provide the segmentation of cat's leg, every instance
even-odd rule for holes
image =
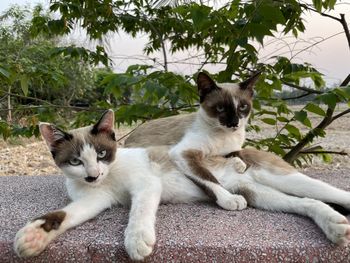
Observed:
[[[132,198],[131,209],[129,215],[129,221],[125,233],[125,244],[126,250],[132,260],[143,260],[144,258],[152,253],[153,247],[156,241],[155,229],[156,213],[159,205],[162,188],[159,180],[151,177],[146,179],[141,186],[134,189],[131,193]]]
[[[329,203],[333,203],[338,204],[350,210],[350,192],[345,191],[337,188],[319,180],[309,177],[299,172],[292,173],[283,175],[273,174],[263,169],[260,170],[252,171],[253,178],[258,182],[262,184],[270,186],[282,192],[302,197],[307,197],[323,201]]]
[[[16,234],[14,242],[14,249],[18,256],[23,257],[29,257],[38,255],[44,250],[51,241],[68,229],[76,226],[94,217],[107,208],[111,206],[112,202],[109,196],[99,193],[99,194],[87,196],[71,203],[67,206],[60,210],[54,211],[39,217],[29,222],[21,229]]]
[[[170,155],[172,159],[175,163],[178,169],[186,175],[190,179],[210,197],[215,200],[218,205],[223,208],[227,210],[241,210],[246,208],[247,204],[246,200],[240,195],[230,193],[230,192],[223,187],[212,173],[205,167],[203,159],[203,152],[196,150],[187,150],[183,152],[170,151]]]
[[[346,244],[350,242],[350,226],[348,220],[343,216],[324,203],[318,200],[307,198],[302,198],[288,195],[266,186],[254,183],[247,183],[239,185],[238,192],[244,196],[248,202],[248,205],[257,208],[275,211],[280,211],[293,213],[309,217],[322,229],[325,234],[333,243],[340,244]]]

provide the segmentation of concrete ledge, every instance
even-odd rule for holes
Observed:
[[[225,211],[209,204],[197,204],[195,205],[163,205],[159,208],[157,223],[157,242],[152,256],[148,258],[147,262],[289,262],[350,262],[350,247],[336,247],[329,242],[318,227],[309,219],[291,214],[275,213],[250,209],[238,212]],[[63,207],[69,202],[66,193],[63,176],[45,176],[31,177],[19,176],[17,177],[0,177],[0,262],[128,262],[129,260],[123,245],[123,234],[128,218],[128,210],[120,207],[115,207],[103,213],[95,219],[65,233],[50,245],[40,256],[27,260],[21,260],[13,253],[12,244],[15,233],[30,219],[55,209]],[[339,170],[329,175],[316,174],[332,184],[350,190],[350,180],[346,171]]]

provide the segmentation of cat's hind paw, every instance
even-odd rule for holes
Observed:
[[[225,197],[222,197],[217,200],[217,204],[221,207],[226,210],[242,210],[246,208],[247,206],[247,202],[245,198],[243,196],[239,195],[234,195],[230,194]]]
[[[28,257],[35,256],[41,253],[45,249],[49,242],[49,237],[48,239],[49,234],[41,227],[46,221],[42,219],[39,219],[29,223],[17,232],[14,243],[14,247],[15,251],[19,257]]]
[[[125,239],[125,247],[128,254],[132,260],[142,260],[146,257],[152,253],[154,245],[156,241],[155,233],[154,229],[150,228],[142,227],[138,229],[128,229],[126,230]]]

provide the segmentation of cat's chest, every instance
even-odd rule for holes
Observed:
[[[231,152],[241,150],[242,145],[244,139],[240,136],[227,135],[225,136],[209,137],[207,140],[207,151],[212,155],[225,155]]]

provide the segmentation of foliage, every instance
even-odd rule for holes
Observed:
[[[45,121],[54,121],[57,114],[69,115],[60,108],[78,104],[86,101],[87,103],[95,96],[93,74],[89,65],[81,61],[80,57],[68,59],[61,55],[54,56],[53,52],[57,46],[57,39],[48,39],[40,37],[34,39],[30,38],[31,14],[29,9],[13,5],[1,18],[3,23],[0,29],[0,94],[3,98],[0,102],[0,114],[1,120],[0,133],[5,138],[11,135],[20,135],[29,137],[38,134],[37,124],[38,120]],[[33,12],[43,15],[39,6]],[[8,118],[8,122],[3,121]]]
[[[284,57],[277,57],[269,64],[259,63],[256,43],[263,45],[267,36],[274,36],[281,31],[285,34],[291,33],[296,37],[305,30],[303,14],[310,11],[317,13],[326,12],[334,7],[336,0],[313,1],[311,6],[302,1],[292,0],[277,1],[273,0],[244,1],[232,0],[217,8],[193,2],[178,3],[173,6],[160,4],[156,1],[127,0],[129,1],[59,0],[51,3],[50,11],[59,13],[59,17],[51,18],[41,12],[35,12],[30,25],[30,33],[37,38],[29,41],[69,34],[77,24],[85,30],[90,38],[101,40],[111,32],[117,32],[122,30],[135,37],[140,33],[148,35],[149,40],[144,49],[146,54],[162,51],[164,55],[163,69],[142,65],[132,65],[123,73],[114,73],[108,70],[96,70],[93,74],[95,80],[93,84],[84,82],[80,89],[88,89],[94,95],[86,99],[90,110],[115,107],[118,122],[127,124],[179,113],[185,110],[192,111],[197,103],[197,98],[194,80],[196,74],[184,77],[168,70],[167,54],[185,50],[200,50],[204,55],[204,63],[197,70],[201,71],[206,64],[224,63],[226,68],[213,76],[218,82],[229,82],[243,80],[256,70],[261,70],[263,74],[256,86],[256,98],[254,102],[254,118],[268,124],[276,127],[276,135],[257,141],[248,140],[248,144],[275,152],[291,162],[295,161],[300,165],[300,157],[308,161],[310,156],[301,153],[304,149],[320,153],[323,149],[310,147],[315,137],[325,136],[324,128],[334,120],[348,113],[349,109],[342,113],[334,116],[334,108],[341,102],[350,103],[348,80],[342,86],[332,89],[326,87],[321,73],[309,64],[299,64]],[[97,46],[95,51],[76,46],[60,47],[52,47],[50,62],[54,67],[63,58],[83,66],[87,63],[96,64],[101,62],[108,67],[109,61],[103,46]],[[8,63],[0,68],[0,75],[7,86],[14,86],[17,92],[22,91],[24,95],[47,91],[47,87],[41,90],[36,86],[31,90],[35,82]],[[313,99],[300,110],[294,112],[287,102],[294,99],[283,97],[287,86],[302,92],[298,97],[312,97]],[[56,85],[60,94],[68,82],[67,71],[53,67],[44,82]],[[72,125],[77,126],[90,123],[94,116],[88,111],[79,113]],[[314,126],[309,118],[312,113],[323,117],[322,122]],[[0,133],[7,137],[10,133],[0,124]],[[66,95],[77,92],[77,86],[69,86],[73,88]],[[259,126],[252,125],[248,128],[259,132]],[[12,72],[16,72],[16,81],[11,81]],[[71,100],[65,104],[61,101],[55,103],[67,106],[71,104]],[[327,15],[345,25],[340,19]],[[328,160],[329,156],[323,155],[324,159]],[[307,88],[304,83],[310,83]],[[237,76],[233,81],[232,76]]]

